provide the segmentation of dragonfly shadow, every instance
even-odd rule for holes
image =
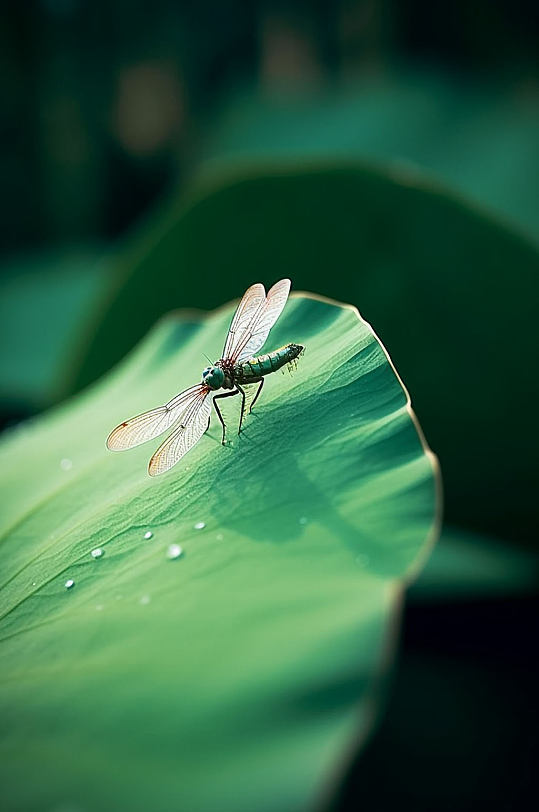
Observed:
[[[286,485],[275,487],[275,477],[268,478],[266,466],[262,462],[249,468],[249,483],[244,482],[244,464],[240,461],[236,487],[242,492],[242,508],[231,515],[226,509],[220,510],[218,505],[223,505],[229,494],[230,483],[236,480],[235,474],[236,462],[227,467],[228,484],[224,488],[218,476],[213,483],[214,492],[218,497],[214,512],[222,525],[241,532],[242,524],[248,536],[255,541],[269,543],[285,543],[301,538],[307,526],[313,522],[326,528],[330,536],[337,536],[356,554],[364,549],[367,538],[359,529],[344,518],[336,508],[333,500],[302,471],[293,452],[279,451],[279,458],[286,471]]]
[[[226,449],[227,459],[211,474],[212,513],[222,526],[239,531],[244,526],[246,535],[257,542],[280,544],[300,539],[309,525],[315,523],[326,530],[329,538],[337,538],[357,556],[368,550],[372,569],[377,569],[376,552],[373,548],[373,537],[347,519],[339,509],[340,498],[345,488],[361,489],[366,477],[366,465],[357,431],[361,425],[373,419],[371,389],[364,378],[361,386],[354,383],[322,392],[307,399],[299,397],[294,401],[284,401],[265,409],[263,404],[248,420],[241,435],[235,439],[233,448]],[[388,401],[377,406],[377,417],[384,417],[395,410],[395,402]],[[347,441],[347,431],[356,445],[355,453],[346,452],[346,462],[340,457]],[[229,506],[232,492],[237,506],[232,513]],[[371,382],[375,387],[380,383],[374,369]],[[373,458],[369,471],[377,464],[382,465]],[[372,449],[366,447],[363,452],[372,454]]]

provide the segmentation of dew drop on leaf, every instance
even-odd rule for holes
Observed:
[[[150,603],[151,599],[149,595],[144,595],[140,598],[139,603],[142,605],[147,605]]]
[[[222,541],[224,537],[222,533],[218,533],[216,536],[216,538],[218,541]]]
[[[70,589],[75,585],[75,581],[72,579],[68,579],[65,583],[65,587],[66,589]]]
[[[71,470],[73,466],[72,460],[68,458],[62,458],[60,462],[60,468],[65,471]]]
[[[97,559],[101,558],[104,554],[104,550],[101,548],[96,548],[91,551],[91,554],[92,558]]]
[[[204,529],[206,525],[205,522],[201,521],[200,521],[196,523],[195,522],[194,529],[199,530],[200,530]]]
[[[299,524],[302,525],[306,525],[308,521],[307,517],[303,516],[299,518]]]
[[[153,532],[149,530],[144,533],[144,539],[150,540],[153,536]]]
[[[171,544],[168,548],[167,553],[167,557],[171,560],[175,560],[181,556],[183,552],[182,547],[177,544]]]

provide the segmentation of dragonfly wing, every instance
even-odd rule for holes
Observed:
[[[222,357],[226,359],[233,357],[235,349],[242,341],[257,311],[264,305],[266,298],[265,290],[262,284],[258,283],[249,287],[242,298],[231,323],[223,351]]]
[[[148,471],[151,476],[155,476],[165,472],[178,462],[198,441],[207,429],[211,410],[211,399],[208,395],[210,389],[204,388],[190,404],[182,417],[182,422],[160,446],[150,460]]]
[[[207,390],[201,383],[182,392],[166,404],[146,412],[120,424],[113,430],[107,439],[107,447],[113,451],[123,451],[134,447],[154,438],[168,429],[180,419],[189,406],[202,390]]]
[[[276,283],[269,291],[264,303],[255,314],[241,342],[236,349],[236,353],[232,356],[234,361],[242,361],[254,356],[264,344],[272,327],[275,323],[284,308],[289,294],[291,283],[289,279],[283,279]]]

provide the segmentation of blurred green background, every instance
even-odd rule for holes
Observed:
[[[396,802],[419,810],[523,808],[537,754],[535,687],[539,670],[534,635],[537,625],[537,382],[536,310],[539,299],[539,85],[537,8],[533,2],[456,2],[440,6],[423,1],[349,0],[338,2],[214,2],[47,0],[4,3],[0,26],[3,148],[0,157],[3,184],[0,301],[1,422],[6,427],[55,403],[88,384],[126,354],[163,312],[183,306],[210,308],[241,294],[248,283],[290,276],[296,289],[307,289],[356,304],[383,340],[408,388],[429,443],[440,458],[445,483],[446,523],[442,540],[407,599],[399,659],[383,722],[351,769],[334,809],[391,809]]]

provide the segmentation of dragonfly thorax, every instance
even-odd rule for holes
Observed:
[[[202,383],[208,386],[213,390],[217,390],[222,387],[225,379],[225,375],[222,369],[217,366],[212,366],[204,369],[202,375]]]

